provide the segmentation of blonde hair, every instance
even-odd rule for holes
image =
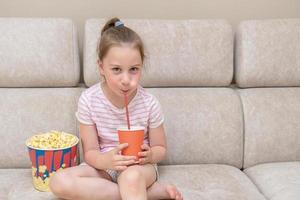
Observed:
[[[98,45],[97,49],[98,55],[98,59],[102,61],[105,56],[111,47],[116,46],[121,46],[123,42],[124,43],[128,43],[133,45],[133,47],[137,49],[140,53],[142,61],[143,63],[145,56],[144,51],[144,47],[143,43],[141,39],[137,33],[131,29],[125,26],[120,20],[120,19],[115,17],[107,21],[103,28],[102,27],[101,36]]]

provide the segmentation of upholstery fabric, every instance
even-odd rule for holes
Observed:
[[[168,154],[166,160],[161,164],[200,164],[204,163],[227,164],[241,168],[243,156],[243,124],[241,102],[236,92],[229,88],[152,88],[146,90],[156,96],[160,102],[165,116],[165,127],[167,138]]]
[[[0,18],[0,87],[45,87],[76,86],[79,81],[79,75],[80,73],[77,35],[76,30],[72,21],[68,19],[52,18]]]
[[[238,28],[236,36],[236,53],[235,78],[236,82],[239,87],[254,87],[277,86],[300,86],[300,59],[299,55],[300,51],[300,19],[276,19],[272,20],[251,20],[242,22]]]
[[[144,74],[142,81],[142,85],[146,87],[165,86],[228,86],[231,82],[233,75],[233,33],[230,24],[224,20],[169,20],[125,19],[124,24],[137,32],[145,43],[146,55]],[[100,80],[97,64],[97,53],[96,51],[100,32],[106,20],[102,19],[88,19],[85,26],[84,63],[84,78],[86,85],[91,86]]]
[[[163,183],[171,183],[176,185],[182,192],[184,196],[184,199],[199,199],[208,200],[212,199],[229,200],[265,200],[265,199],[256,188],[249,178],[238,169],[234,167],[223,165],[208,164],[206,165],[183,165],[161,166],[159,168],[160,177],[159,180]],[[59,200],[51,192],[38,192],[33,187],[31,177],[31,169],[0,169],[0,178],[7,181],[4,186],[4,181],[0,183],[1,192],[0,197],[6,197],[11,200],[26,199],[35,200],[44,199]],[[6,193],[2,192],[5,188]]]
[[[187,200],[298,200],[300,196],[300,122],[300,87],[277,87],[278,86],[300,86],[300,60],[299,56],[300,42],[300,19],[268,20],[258,20],[242,22],[237,34],[237,48],[233,49],[233,33],[230,24],[224,20],[171,20],[127,19],[123,21],[143,38],[146,48],[146,58],[142,84],[151,93],[155,95],[161,104],[165,117],[165,126],[168,150],[166,159],[159,166],[160,181],[175,184]],[[31,166],[25,141],[34,134],[56,129],[78,135],[78,123],[75,117],[79,95],[85,88],[78,86],[79,72],[77,37],[73,22],[67,19],[0,18],[0,134],[2,141],[0,148],[0,199],[27,199],[34,200],[45,199],[58,200],[52,193],[36,191],[32,185]],[[84,78],[86,85],[90,86],[99,81],[96,60],[96,44],[105,19],[91,19],[86,22],[84,48]],[[238,86],[246,89],[240,89],[230,85],[234,71]],[[233,54],[235,50],[236,70],[233,69]],[[273,86],[278,88],[247,88]]]
[[[77,108],[77,102],[82,89],[80,88],[29,88],[24,89],[14,88],[4,89],[6,88],[0,88],[0,118],[1,126],[0,135],[2,139],[2,144],[0,147],[0,168],[10,168],[31,167],[31,165],[25,143],[26,139],[35,134],[42,133],[52,130],[64,131],[78,135],[77,125],[77,121],[75,117],[75,112]]]
[[[160,178],[158,179],[162,182],[170,183],[174,184],[182,191],[184,198],[188,200],[192,199],[211,200],[265,200],[264,196],[259,192],[256,187],[247,176],[238,169],[227,165],[206,164],[204,165],[180,165],[160,166],[159,169]]]
[[[15,169],[0,169],[0,180],[1,178],[0,186],[1,190],[0,191],[0,195],[1,199],[16,200],[24,199],[27,200],[61,200],[58,198],[50,192],[40,192],[34,189],[32,180],[31,169],[19,169],[13,168]],[[5,191],[3,191],[3,188],[5,188]]]
[[[245,138],[244,169],[254,165],[262,163],[270,162],[295,161],[300,160],[300,100],[300,88],[255,88],[250,89],[244,89],[238,90],[241,96],[244,114]]]
[[[271,163],[258,165],[246,169],[245,172],[251,179],[259,188],[262,193],[270,200],[299,200],[300,194],[300,162],[285,162],[281,163],[277,162],[275,163]]]
[[[24,170],[16,169],[0,169],[0,199],[3,200],[9,199],[8,197],[9,193],[14,185],[17,183],[20,178],[22,179],[24,175],[24,171],[31,173],[31,169],[22,169]],[[31,175],[30,173],[29,175]]]

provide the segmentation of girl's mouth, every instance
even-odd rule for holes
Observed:
[[[123,93],[126,94],[130,91],[128,90],[122,90]]]

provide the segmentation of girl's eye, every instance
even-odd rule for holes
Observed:
[[[131,70],[129,71],[136,72],[140,69],[137,67],[133,67],[129,69]]]
[[[112,71],[117,73],[118,72],[122,71],[121,70],[121,69],[117,67],[113,67],[115,68],[112,68]]]

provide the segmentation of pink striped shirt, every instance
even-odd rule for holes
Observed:
[[[105,96],[99,83],[98,83],[85,90],[80,96],[78,104],[78,109],[76,113],[76,117],[80,123],[88,125],[96,125],[100,147],[100,151],[105,152],[115,147],[119,144],[117,132],[117,128],[127,126],[125,107],[121,109],[113,105]],[[145,129],[144,143],[149,144],[149,135],[148,137],[149,128],[155,128],[159,126],[163,123],[164,119],[160,104],[154,96],[147,92],[140,86],[139,86],[136,94],[128,105],[128,107],[130,118],[130,122],[132,126],[143,126]]]

